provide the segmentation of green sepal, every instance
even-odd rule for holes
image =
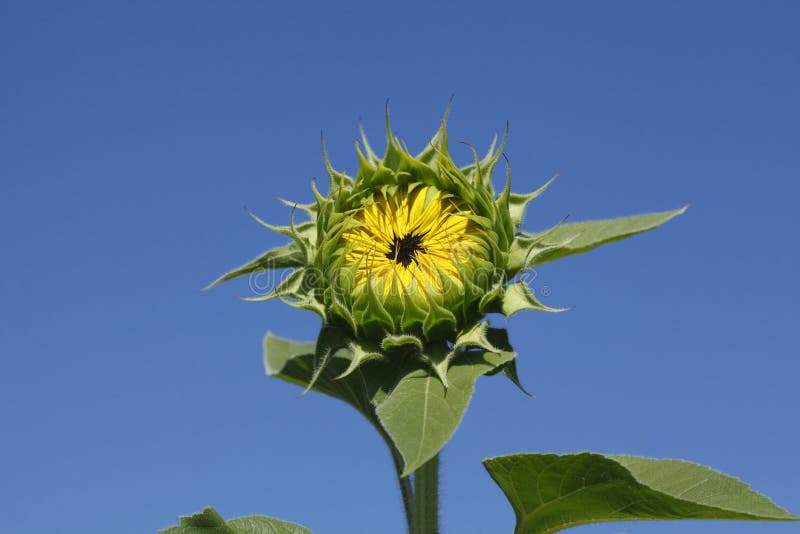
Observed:
[[[301,296],[295,300],[290,300],[287,298],[282,297],[281,300],[286,304],[292,307],[309,311],[315,313],[321,317],[323,321],[327,320],[327,311],[323,303],[321,302],[311,294]]]
[[[483,314],[477,311],[478,302],[483,296],[488,281],[492,281],[495,276],[493,265],[489,262],[479,260],[475,258],[470,259],[472,270],[468,267],[460,262],[456,264],[456,268],[463,283],[463,289],[459,292],[461,299],[461,305],[450,309],[461,314],[457,318],[460,325],[467,325],[481,318]],[[491,271],[492,275],[488,275]]]
[[[377,340],[381,339],[388,333],[393,332],[394,328],[393,320],[391,316],[386,310],[381,299],[377,293],[377,289],[374,282],[370,279],[362,287],[361,291],[354,304],[353,311],[353,315],[356,321],[361,327],[364,333],[368,338]]]
[[[428,307],[428,312],[423,323],[423,332],[426,339],[433,340],[438,340],[446,338],[455,331],[457,322],[454,314],[449,310],[438,304],[432,296],[429,296]]]
[[[553,308],[545,305],[538,300],[533,294],[528,286],[524,281],[521,280],[505,286],[502,302],[499,309],[492,309],[489,311],[503,313],[507,318],[518,312],[529,310],[552,312],[560,312],[567,311],[572,308]]]
[[[348,229],[348,226],[352,225],[352,219],[345,219],[342,217],[331,217],[328,223],[328,228],[325,233],[325,237],[319,249],[317,254],[319,258],[323,258],[329,261],[334,258],[341,256],[344,252],[339,241],[341,234]],[[339,218],[343,220],[334,221]]]
[[[294,534],[312,534],[309,530],[299,525],[265,516],[250,516],[234,519],[227,522],[211,507],[207,507],[203,511],[190,516],[181,516],[179,525],[160,530],[158,534]]]
[[[474,185],[483,187],[486,181],[487,175],[484,171],[483,161],[487,161],[497,155],[499,156],[499,152],[495,152],[495,146],[496,148],[499,134],[495,133],[489,146],[487,152],[483,160],[475,158],[474,163],[464,166],[460,170]],[[467,144],[475,154],[476,150],[471,144]]]
[[[504,149],[509,137],[510,126],[507,121],[498,146],[497,142],[497,136],[496,133],[485,157],[480,163],[480,173],[487,189],[491,191],[491,176],[495,167],[503,153]]]
[[[329,199],[323,195],[319,190],[316,184],[316,180],[312,179],[310,182],[311,190],[312,188],[312,193],[315,199],[316,204],[320,210],[324,207],[330,204]]]
[[[335,291],[330,291],[331,294],[330,299],[330,306],[332,311],[347,323],[354,335],[358,332],[358,325],[349,307],[342,303],[335,294]]]
[[[320,329],[314,351],[313,372],[307,385],[303,392],[304,396],[308,391],[312,389],[333,356],[337,351],[348,346],[350,340],[347,332],[338,326],[326,324]]]
[[[303,284],[305,273],[304,269],[296,269],[290,273],[269,293],[255,297],[243,297],[242,300],[253,302],[271,300],[277,298],[302,298],[300,292]]]
[[[524,394],[529,397],[536,397],[535,395],[527,390],[522,383],[518,375],[516,358],[501,366],[498,370],[501,373],[507,378]]]
[[[467,166],[460,169],[461,174],[467,178],[468,182],[478,187],[482,186],[484,182],[480,166],[480,158],[476,148],[468,142],[462,141],[461,143],[467,146],[473,155],[473,164]]]
[[[358,125],[361,142],[364,148],[366,155],[366,159],[369,161],[376,161],[379,159],[377,155],[371,146],[369,142],[361,120],[359,120]]]
[[[486,336],[488,341],[499,350],[510,352],[514,352],[509,339],[508,330],[504,328],[488,328]],[[530,397],[536,397],[524,387],[519,379],[516,362],[516,358],[513,358],[495,370],[490,374],[501,373],[506,377],[519,389],[526,395]]]
[[[487,192],[493,197],[493,191],[491,181],[491,176],[495,167],[499,160],[503,155],[503,150],[508,139],[509,129],[508,123],[507,123],[498,147],[498,136],[496,132],[483,159],[476,164],[468,165],[460,169],[463,175],[467,177],[471,183],[475,185],[477,190]]]
[[[333,192],[336,188],[345,184],[352,185],[352,179],[345,174],[335,170],[331,164],[326,149],[324,137],[321,131],[321,147],[324,165],[329,176],[329,190]]]
[[[415,348],[421,352],[423,348],[423,343],[421,339],[413,335],[407,334],[392,335],[390,334],[383,338],[381,342],[381,347],[386,351],[410,346]]]
[[[223,282],[242,276],[258,272],[276,269],[305,267],[305,259],[301,251],[296,242],[290,242],[288,244],[271,249],[249,262],[224,274],[202,289],[207,290]]]
[[[313,221],[307,221],[295,226],[293,220],[294,209],[290,215],[290,222],[289,226],[278,226],[267,223],[261,219],[256,215],[248,210],[248,215],[265,228],[288,237],[292,238],[307,261],[309,255],[308,250],[310,239],[309,233],[316,230],[316,223]]]
[[[502,282],[498,282],[489,289],[481,298],[479,302],[478,309],[480,313],[500,313],[499,306],[501,304],[504,290],[504,286]]]
[[[388,294],[385,298],[381,298],[381,302],[386,312],[392,319],[392,327],[390,332],[403,331],[399,328],[405,311],[407,299],[404,294],[405,289],[398,283],[397,279],[392,278]]]
[[[388,100],[386,101],[384,114],[385,118],[386,148],[382,159],[384,164],[388,167],[395,168],[399,161],[400,155],[400,151],[399,140],[394,135],[392,131],[390,122]]]
[[[426,345],[420,355],[421,359],[426,363],[441,382],[446,390],[448,387],[447,371],[454,354],[450,349],[446,342],[434,342]]]
[[[499,232],[501,239],[498,243],[503,250],[508,250],[510,244],[510,240],[513,240],[513,236],[515,228],[515,224],[510,210],[511,196],[511,169],[510,162],[506,158],[506,166],[507,166],[505,187],[496,201],[497,207],[497,218],[503,231]]]
[[[441,154],[441,150],[447,151],[447,135],[446,126],[452,103],[452,97],[451,97],[440,120],[440,127],[434,135],[429,141],[426,146],[415,158],[427,164],[433,164],[437,157]]]
[[[276,199],[286,206],[294,209],[298,209],[304,212],[308,215],[313,219],[315,217],[317,209],[317,202],[304,204],[292,201],[279,197]]]
[[[489,328],[489,321],[482,321],[473,325],[468,329],[459,333],[453,345],[453,351],[457,350],[461,348],[474,347],[480,348],[492,352],[497,352],[501,350],[492,344],[487,337],[487,332]]]
[[[346,345],[352,357],[349,365],[345,371],[336,377],[338,380],[346,377],[352,373],[364,363],[368,361],[384,358],[384,353],[380,350],[380,346],[376,343],[369,341],[360,341],[352,340]]]
[[[560,176],[557,174],[551,178],[542,186],[533,192],[526,194],[511,193],[508,202],[508,207],[511,220],[515,228],[519,228],[523,220],[528,204],[533,200],[539,196]]]
[[[422,325],[427,318],[429,312],[417,301],[422,299],[413,294],[410,298],[405,299],[403,315],[401,316],[400,327],[400,331],[404,333],[422,334]]]

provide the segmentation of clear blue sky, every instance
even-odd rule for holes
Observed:
[[[510,321],[522,378],[539,397],[530,400],[501,378],[482,379],[463,424],[444,452],[443,523],[447,533],[511,533],[514,514],[479,462],[485,457],[520,451],[593,451],[691,459],[740,477],[787,508],[800,512],[800,416],[797,279],[800,181],[800,3],[751,1],[438,3],[207,2],[1,2],[0,7],[0,429],[0,499],[4,533],[151,533],[210,503],[227,517],[260,513],[300,522],[318,534],[401,533],[404,522],[388,456],[374,431],[347,406],[264,377],[259,342],[267,329],[296,340],[315,337],[316,317],[277,303],[243,303],[247,283],[233,283],[202,295],[197,290],[223,271],[283,241],[247,219],[243,205],[275,223],[290,215],[275,197],[310,200],[309,179],[324,176],[318,133],[324,129],[334,165],[354,169],[358,116],[381,146],[383,103],[390,97],[394,127],[413,149],[423,148],[452,93],[451,137],[483,147],[510,120],[509,156],[517,190],[530,190],[558,171],[563,175],[531,211],[524,228],[541,229],[570,214],[573,221],[692,206],[685,216],[648,235],[540,268],[534,286],[551,289],[547,304],[577,306],[567,315],[521,314]],[[800,533],[799,524],[633,523],[576,529],[588,533]],[[468,163],[469,149],[454,144],[455,158]]]

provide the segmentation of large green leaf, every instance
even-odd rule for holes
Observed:
[[[700,465],[678,460],[661,460],[638,457],[581,453],[564,455],[548,454],[518,454],[487,459],[483,464],[510,501],[517,518],[515,534],[548,534],[574,526],[591,523],[634,520],[719,519],[790,521],[800,519],[777,506],[767,498],[753,491],[743,482]]]
[[[471,350],[465,352],[452,362],[447,372],[448,388],[426,369],[414,370],[403,377],[387,397],[377,405],[377,414],[382,425],[391,437],[403,457],[404,465],[403,476],[408,475],[436,455],[457,429],[474,391],[474,384],[478,377],[489,372],[513,359],[515,354],[511,352],[494,352]]]
[[[276,337],[268,333],[264,340],[264,363],[268,374],[305,388],[314,380],[311,389],[346,402],[363,414],[379,431],[403,458],[402,475],[408,475],[438,453],[458,427],[473,393],[475,382],[479,376],[496,370],[513,359],[516,353],[508,351],[493,352],[486,350],[460,349],[453,358],[446,375],[447,387],[414,352],[414,345],[401,345],[408,348],[408,355],[404,358],[402,352],[393,354],[391,358],[370,361],[346,375],[355,353],[345,349],[337,351],[320,371],[315,372],[315,343],[298,343]]]
[[[678,210],[596,221],[586,221],[560,225],[549,230],[535,234],[519,233],[515,239],[509,254],[518,268],[525,269],[568,256],[587,252],[600,246],[651,230],[684,213],[687,207]]]
[[[160,531],[159,534],[312,534],[309,530],[299,525],[264,516],[251,516],[234,519],[226,522],[213,508],[207,507],[202,512],[189,516],[179,517],[180,524]]]

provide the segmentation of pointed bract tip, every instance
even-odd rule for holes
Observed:
[[[444,124],[446,124],[447,120],[448,120],[455,94],[451,94],[442,117],[440,121]]]
[[[391,127],[389,109],[389,98],[387,98],[385,104],[385,126],[387,141],[387,145],[386,149],[387,155],[394,145],[394,136]]]

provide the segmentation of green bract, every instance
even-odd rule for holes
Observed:
[[[286,304],[316,312],[324,321],[316,347],[317,375],[337,350],[348,349],[352,359],[343,377],[370,359],[419,357],[447,386],[447,368],[460,351],[471,347],[500,352],[487,338],[486,313],[510,315],[522,310],[563,311],[542,304],[520,275],[542,262],[576,253],[656,227],[683,210],[599,223],[561,224],[541,233],[531,234],[519,231],[528,204],[543,192],[553,180],[528,194],[511,193],[510,168],[502,192],[495,191],[490,177],[501,156],[507,135],[498,143],[496,138],[482,159],[473,148],[474,162],[459,168],[449,154],[445,114],[440,127],[423,151],[413,157],[402,141],[393,134],[386,114],[387,145],[383,157],[377,156],[361,129],[361,143],[355,143],[360,165],[354,178],[332,168],[323,146],[323,156],[329,179],[329,194],[323,196],[312,181],[314,202],[308,204],[284,203],[305,213],[309,219],[295,224],[293,213],[288,226],[272,226],[253,216],[261,224],[292,239],[289,244],[270,250],[251,262],[222,276],[213,284],[258,271],[287,268],[292,270],[270,293],[247,300],[282,299]]]

